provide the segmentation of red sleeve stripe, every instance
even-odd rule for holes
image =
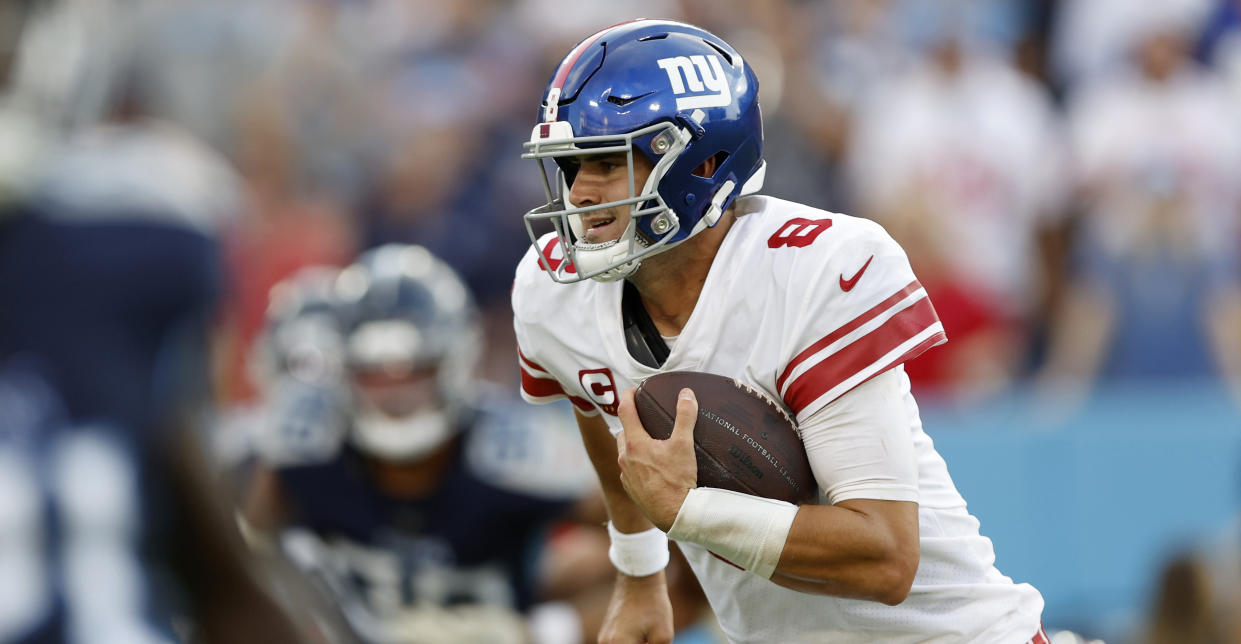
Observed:
[[[533,397],[538,398],[558,397],[566,395],[563,388],[558,381],[553,379],[536,377],[524,369],[521,370],[521,384],[523,392]]]
[[[528,368],[541,373],[542,374],[548,374],[547,369],[527,357],[519,348],[518,350],[520,362],[523,363],[523,368]]]
[[[881,371],[912,358],[929,348],[946,340],[946,336],[929,299],[924,297],[891,318],[878,328],[840,350],[824,357],[790,382],[782,397],[794,412],[799,414],[813,403],[828,394],[833,398],[840,395]]]
[[[921,341],[899,356],[875,371],[867,377],[867,379],[914,358],[931,348],[947,341],[947,337],[941,326],[937,331]]]
[[[792,359],[778,378],[776,384],[777,390],[783,391],[785,382],[797,367],[820,351],[844,337],[855,330],[893,308],[897,304],[922,288],[918,281],[914,280],[905,287],[844,325],[833,331],[802,351]]]
[[[523,368],[521,372],[521,390],[524,398],[535,403],[550,402],[562,398],[568,398],[581,412],[590,413],[595,411],[594,405],[585,399],[567,394],[556,379],[536,377]]]

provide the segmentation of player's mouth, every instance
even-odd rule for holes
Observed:
[[[614,215],[601,213],[582,217],[582,224],[584,232],[582,241],[592,244],[607,242],[619,238],[623,230],[623,226]]]

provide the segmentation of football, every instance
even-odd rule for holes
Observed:
[[[649,435],[658,439],[667,439],[671,434],[676,413],[677,395],[682,388],[690,388],[695,394],[699,407],[694,436],[698,486],[720,488],[797,504],[814,498],[817,488],[804,448],[794,422],[780,406],[755,390],[728,377],[692,371],[674,371],[657,374],[645,380],[635,391],[636,412]]]

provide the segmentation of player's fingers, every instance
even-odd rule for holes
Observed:
[[[618,415],[623,427],[623,441],[639,441],[650,438],[636,413],[635,388],[630,388],[622,393],[618,411]]]
[[[678,395],[672,438],[683,436],[691,440],[698,415],[698,404],[694,392],[688,388],[683,388]]]

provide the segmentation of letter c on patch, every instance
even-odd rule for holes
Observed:
[[[619,399],[614,380],[610,370],[606,368],[579,370],[579,381],[586,396],[603,411],[611,415],[616,415]]]

